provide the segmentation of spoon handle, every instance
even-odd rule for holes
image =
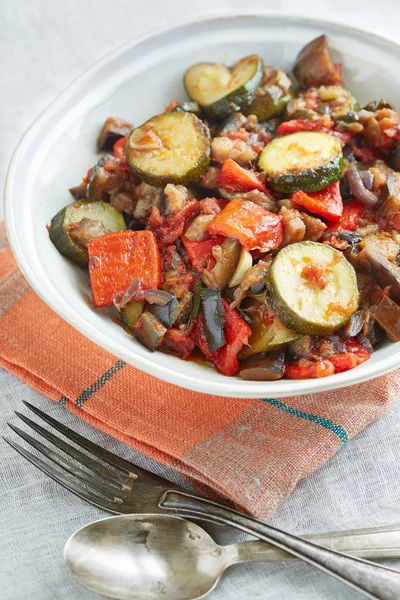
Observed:
[[[307,540],[333,550],[361,558],[368,559],[376,559],[400,557],[400,526],[395,526],[335,532],[307,535],[302,537]],[[276,562],[295,558],[294,556],[261,541],[247,541],[223,547],[229,558],[230,564],[249,562]]]
[[[214,521],[233,526],[272,544],[282,549],[342,581],[362,593],[369,598],[376,600],[400,600],[400,572],[319,546],[309,541],[298,537],[241,514],[220,504],[185,493],[172,491],[167,491],[163,496],[159,504],[160,508],[184,511],[188,516],[203,515],[211,516]]]

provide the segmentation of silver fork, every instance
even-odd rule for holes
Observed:
[[[217,523],[230,525],[255,536],[324,571],[356,589],[368,597],[379,600],[400,600],[400,572],[357,558],[344,555],[334,550],[319,546],[308,539],[298,537],[263,523],[220,504],[190,493],[180,486],[170,483],[163,478],[146,471],[102,448],[53,419],[31,404],[24,402],[27,407],[48,424],[70,440],[102,461],[96,460],[60,439],[42,426],[16,411],[17,416],[26,424],[58,448],[95,474],[88,473],[13,424],[9,424],[10,428],[30,445],[56,464],[61,470],[55,468],[12,440],[4,438],[13,448],[38,468],[76,495],[102,509],[117,514],[142,513],[164,513],[168,510],[177,516],[202,519]],[[74,478],[66,477],[65,472]]]

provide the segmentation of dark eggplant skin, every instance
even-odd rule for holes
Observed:
[[[310,42],[302,49],[296,59],[293,69],[294,74],[298,81],[301,88],[317,87],[321,85],[328,85],[335,84],[340,82],[340,77],[332,59],[326,36],[321,35]]]
[[[375,313],[375,318],[378,324],[383,328],[391,342],[400,342],[400,307],[392,300],[387,296],[383,296],[379,304]]]
[[[154,315],[149,312],[144,312],[139,318],[133,331],[136,340],[151,351],[155,350],[161,345],[167,329]]]
[[[240,370],[241,379],[255,381],[273,381],[281,379],[284,375],[285,371],[285,356],[283,352],[276,351],[272,352],[263,352],[255,354],[241,361]]]
[[[99,152],[104,151],[112,152],[115,142],[129,134],[133,127],[132,123],[129,122],[124,119],[116,117],[109,117],[104,124],[97,140],[97,149]]]
[[[203,288],[200,293],[201,306],[203,317],[203,323],[204,331],[210,351],[215,351],[225,345],[224,324],[224,309],[222,303],[220,290],[212,288]]]
[[[178,301],[176,297],[171,294],[172,298],[168,303],[164,305],[160,305],[154,304],[147,307],[147,311],[153,314],[164,326],[168,328],[173,326],[176,322],[180,314],[180,306]]]
[[[364,325],[365,319],[365,314],[363,310],[356,310],[352,315],[346,325],[341,329],[340,334],[341,338],[345,340],[355,337],[362,331]]]
[[[396,171],[400,172],[400,145],[397,145],[391,152],[389,157],[389,161],[388,162],[390,167]]]

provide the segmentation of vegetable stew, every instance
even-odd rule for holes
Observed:
[[[363,108],[342,80],[342,65],[334,63],[326,37],[322,35],[302,48],[293,66],[295,80],[256,54],[242,58],[231,67],[203,61],[189,67],[182,78],[189,99],[172,100],[164,110],[136,128],[126,118],[108,117],[96,141],[101,158],[70,191],[74,201],[56,214],[48,228],[51,241],[61,254],[88,272],[95,308],[114,306],[126,331],[150,351],[160,351],[187,360],[201,352],[205,360],[226,376],[241,376],[244,380],[267,381],[324,377],[351,369],[366,361],[382,339],[400,342],[400,115],[388,100],[372,100]]]

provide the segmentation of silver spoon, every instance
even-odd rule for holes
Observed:
[[[261,541],[251,541],[225,546],[218,546],[207,532],[196,524],[170,515],[141,514],[110,517],[81,528],[70,537],[64,548],[64,559],[71,574],[82,586],[101,595],[121,600],[194,600],[205,596],[214,588],[225,569],[231,565],[243,562],[274,562],[294,557]],[[400,526],[374,529],[312,535],[307,538],[326,547],[363,558],[400,556]]]

